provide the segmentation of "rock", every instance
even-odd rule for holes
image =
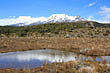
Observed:
[[[65,37],[68,38],[71,36],[68,34],[66,34]]]
[[[89,51],[93,49],[91,48],[84,48],[86,49],[82,49],[81,48],[80,53],[86,53],[84,52]]]

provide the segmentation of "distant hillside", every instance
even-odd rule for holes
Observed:
[[[3,35],[1,36],[6,35],[4,36],[16,35],[20,37],[29,35],[33,33],[39,34],[50,33],[59,34],[59,32],[72,32],[76,29],[83,28],[89,28],[93,29],[94,27],[94,29],[99,28],[109,28],[110,26],[110,24],[104,24],[96,22],[88,21],[78,21],[76,22],[71,22],[59,23],[55,23],[43,24],[39,25],[27,26],[23,26],[19,27],[15,26],[1,26],[0,29],[0,35]]]

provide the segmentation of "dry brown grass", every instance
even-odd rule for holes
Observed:
[[[88,55],[110,55],[110,38],[72,38],[56,37],[57,38],[51,37],[46,37],[30,38],[23,37],[21,38],[0,38],[0,52],[6,52],[19,51],[32,50],[39,49],[48,48],[61,50],[70,51],[77,52],[81,49],[88,48],[92,48],[92,50],[86,52],[85,54]],[[74,49],[75,48],[77,49]]]

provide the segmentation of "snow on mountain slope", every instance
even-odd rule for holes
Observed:
[[[37,22],[37,24],[41,24],[44,23],[45,21],[47,21],[47,18],[44,17],[39,17],[39,18],[31,18],[31,17],[27,19],[25,18],[25,19],[22,19],[22,21],[21,21],[22,23],[16,23],[10,26],[27,26],[30,25],[31,23],[34,23]],[[23,21],[23,20],[25,20]],[[23,22],[22,21],[23,21]],[[24,22],[25,21],[25,22]]]
[[[15,20],[15,24],[11,25],[12,26],[22,26],[35,25],[41,24],[50,23],[63,22],[71,22],[80,21],[84,21],[84,19],[79,16],[69,16],[65,14],[55,14],[51,15],[51,16],[47,18],[45,17],[33,18],[28,16],[26,17],[27,16],[22,16],[18,18],[14,19]]]
[[[51,15],[50,17],[48,17],[46,21],[40,23],[41,24],[50,23],[63,22],[71,22],[80,21],[84,21],[86,19],[79,17],[81,16],[69,16],[65,14],[55,14]],[[37,22],[33,23],[29,24],[31,25],[35,25],[40,24]]]
[[[48,22],[53,22],[51,23],[56,22],[66,22],[79,21],[84,19],[79,17],[81,16],[69,16],[65,14],[54,14],[48,18]]]

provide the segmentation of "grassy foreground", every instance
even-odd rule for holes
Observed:
[[[22,38],[18,37],[20,38],[0,38],[0,52],[2,53],[7,52],[22,51],[30,50],[43,49],[47,48],[54,49],[62,50],[66,51],[70,51],[78,53],[81,53],[87,55],[110,55],[110,38],[81,38],[75,37],[77,38],[71,38],[57,37],[53,38],[55,37],[40,37],[32,38],[20,37]],[[83,51],[83,50],[87,49],[88,47],[90,50]],[[83,52],[79,52],[82,50]]]

